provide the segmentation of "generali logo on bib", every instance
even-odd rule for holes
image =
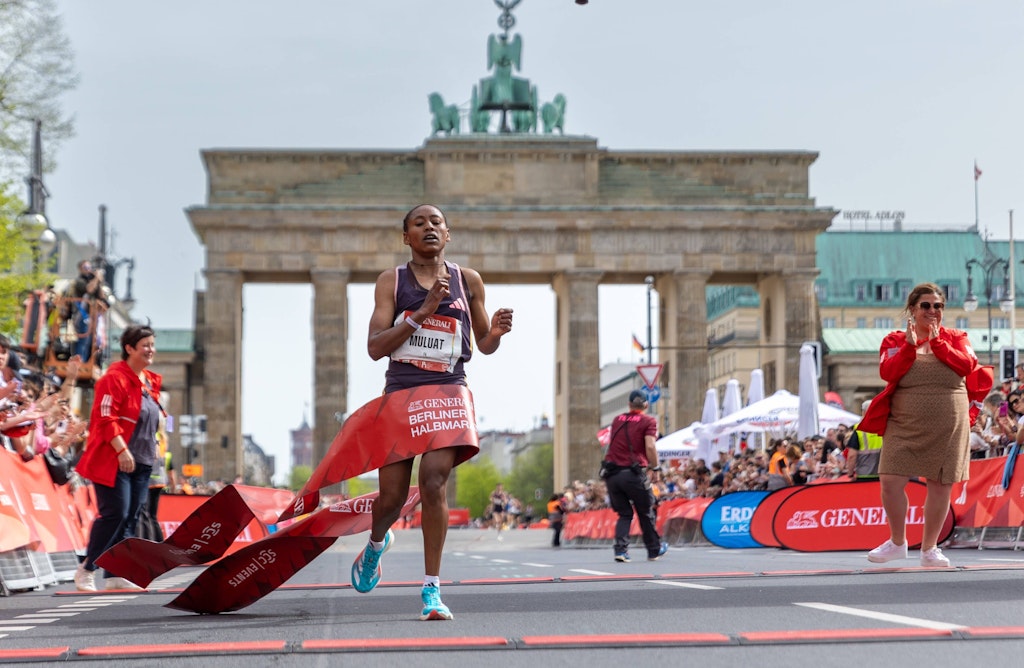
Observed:
[[[889,533],[886,515],[880,501],[880,487],[877,481],[812,485],[793,493],[780,504],[773,518],[772,527],[778,541],[782,547],[800,551],[869,550],[888,539]],[[906,519],[908,540],[912,548],[920,544],[923,526],[923,508],[926,491],[925,484],[913,481],[906,488],[909,502]],[[953,528],[953,516],[950,510],[940,536],[940,541],[948,537]]]

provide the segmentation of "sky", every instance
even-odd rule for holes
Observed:
[[[976,222],[995,239],[1008,239],[1011,208],[1024,219],[1024,134],[1021,130],[1024,5],[1016,0],[864,0],[856,3],[746,0],[594,0],[584,7],[571,0],[524,0],[513,12],[524,45],[520,75],[532,79],[543,103],[561,92],[567,99],[565,134],[590,136],[608,150],[808,150],[820,153],[810,172],[810,192],[819,205],[841,210],[902,211],[906,227],[968,227]],[[486,40],[498,32],[499,8],[490,0],[295,1],[183,0],[165,4],[128,0],[57,0],[82,83],[61,101],[76,118],[76,137],[64,144],[46,181],[50,224],[82,241],[98,239],[98,205],[106,204],[111,255],[134,258],[135,317],[162,329],[192,327],[194,290],[203,288],[204,252],[183,210],[205,202],[207,183],[199,151],[216,148],[418,149],[431,134],[427,95],[439,91],[447,103],[466,104],[473,84],[486,74]],[[312,413],[311,289],[307,286],[249,286],[245,290],[243,431],[278,459],[278,481],[288,469],[288,433]],[[481,428],[524,430],[553,410],[554,298],[547,286],[488,286],[487,308],[514,307],[515,327],[494,356],[476,356],[468,370]],[[600,362],[645,362],[631,347],[631,335],[647,340],[645,286],[601,287]],[[385,362],[371,363],[365,351],[365,332],[373,300],[369,284],[350,286],[349,413],[381,392]],[[838,216],[833,226],[865,228]],[[983,173],[975,183],[974,162]]]

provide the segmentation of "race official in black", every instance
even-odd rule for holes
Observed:
[[[642,390],[633,390],[629,396],[629,411],[616,417],[611,426],[611,437],[605,460],[611,464],[606,481],[611,506],[618,515],[615,531],[614,549],[615,561],[628,562],[629,533],[634,511],[637,515],[648,557],[651,561],[659,559],[667,550],[667,544],[662,542],[655,525],[656,515],[649,473],[657,468],[657,454],[655,443],[657,432],[657,420],[645,412],[648,407],[647,395]]]

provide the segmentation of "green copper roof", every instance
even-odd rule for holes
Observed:
[[[821,273],[815,283],[819,288],[819,303],[823,306],[871,305],[884,306],[889,305],[902,306],[903,298],[899,288],[929,281],[950,288],[947,300],[952,304],[961,304],[967,293],[967,262],[972,259],[984,260],[986,256],[985,242],[976,231],[836,231],[830,230],[818,236],[816,264]],[[1008,258],[1009,241],[989,241],[988,250],[995,258]],[[974,273],[973,290],[984,308],[984,276],[977,268]],[[875,287],[882,285],[894,286],[889,300],[879,300]],[[1020,271],[1020,261],[1024,256],[1024,243],[1016,243],[1014,249]],[[858,286],[867,291],[867,300],[858,297]],[[995,281],[1001,284],[1003,275],[997,270],[994,275]]]

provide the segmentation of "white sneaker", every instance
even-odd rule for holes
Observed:
[[[84,565],[79,565],[74,575],[74,582],[78,591],[92,592],[96,592],[95,577],[94,571],[89,571],[84,568]]]
[[[922,567],[950,567],[950,561],[937,546],[927,550],[922,550],[920,558],[920,563]]]
[[[906,559],[908,556],[908,544],[898,545],[894,544],[891,540],[887,540],[881,545],[870,551],[867,556],[869,561],[875,563],[886,563],[893,560],[900,559]]]
[[[122,577],[113,576],[105,579],[105,590],[122,590],[141,591],[143,588]]]

